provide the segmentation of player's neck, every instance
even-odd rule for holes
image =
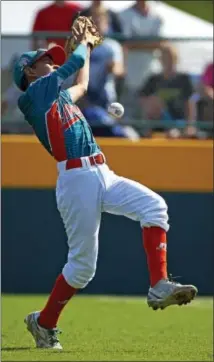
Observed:
[[[135,5],[136,10],[144,16],[146,16],[148,14],[149,10],[148,5],[147,6],[146,2],[142,1],[143,2],[137,2]]]

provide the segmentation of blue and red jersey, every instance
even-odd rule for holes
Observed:
[[[68,77],[80,69],[83,65],[87,55],[87,48],[83,45],[79,45],[67,62],[56,71],[38,79],[29,86],[27,90],[19,99],[18,104],[20,109],[25,116],[25,118],[34,130],[36,135],[42,144],[51,155],[58,161],[62,161],[74,158],[78,158],[92,155],[101,151],[93,136],[91,129],[79,108],[73,104],[69,90],[62,90],[62,84]]]

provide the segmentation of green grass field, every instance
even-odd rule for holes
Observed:
[[[73,299],[64,311],[59,326],[63,333],[59,338],[64,348],[63,351],[48,351],[35,349],[32,338],[26,330],[23,320],[27,313],[36,310],[41,309],[46,300],[45,296],[12,296],[3,295],[2,300],[2,361],[213,361],[213,351],[212,347],[213,341],[213,301],[209,299],[203,299],[197,298],[191,305],[180,307],[174,306],[162,311],[153,311],[147,307],[145,299],[128,297],[80,296]]]
[[[167,0],[163,2],[165,2],[174,7],[181,10],[198,17],[209,22],[213,23],[213,1],[211,0],[199,0],[201,1],[193,0],[195,1],[189,0],[179,0],[181,1],[173,0]]]

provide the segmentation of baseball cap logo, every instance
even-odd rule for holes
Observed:
[[[21,68],[24,68],[27,64],[28,66],[29,60],[27,57],[24,57],[20,60],[19,65]]]

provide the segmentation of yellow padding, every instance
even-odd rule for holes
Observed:
[[[118,174],[136,180],[153,189],[161,191],[178,191],[211,192],[213,189],[213,145],[212,141],[194,140],[170,140],[158,138],[143,140],[135,143],[124,139],[109,138],[101,138],[97,140],[106,157],[108,165]],[[43,188],[52,188],[55,186],[57,174],[55,161],[43,148],[34,136],[2,135],[2,187]]]

